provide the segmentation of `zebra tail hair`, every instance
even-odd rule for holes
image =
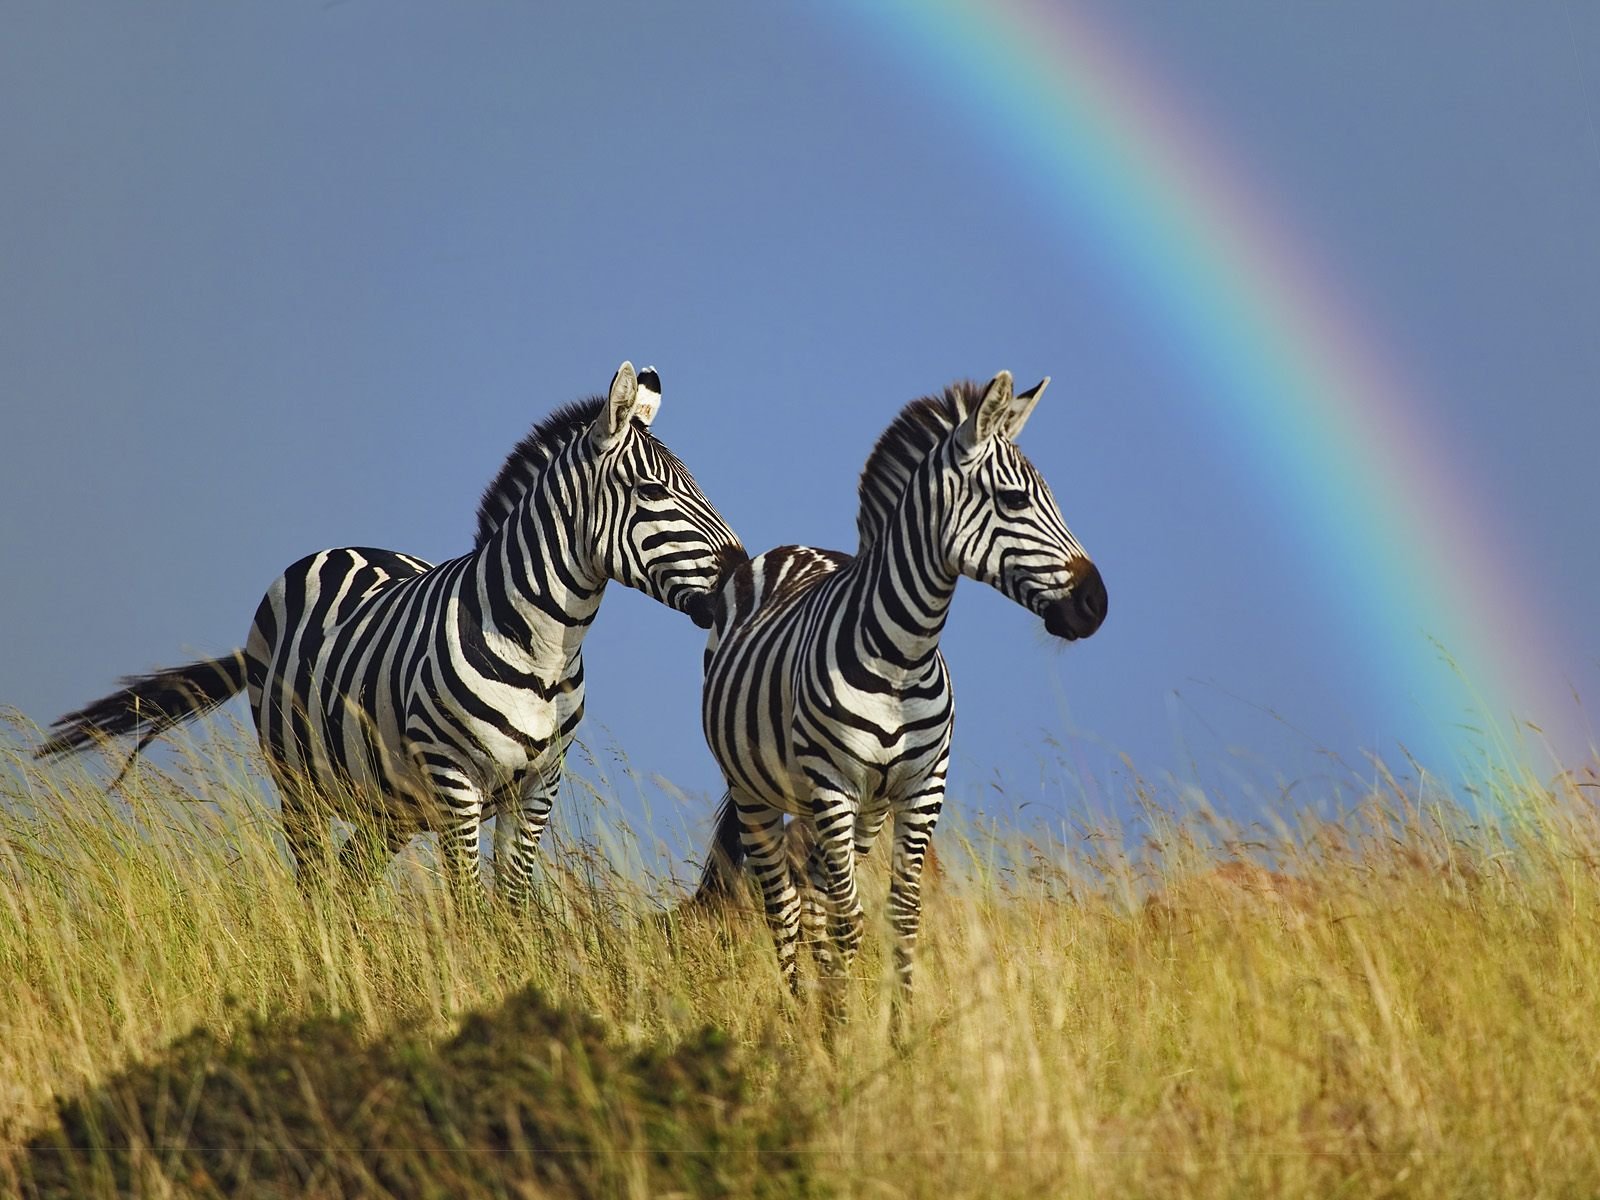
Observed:
[[[740,839],[739,816],[730,790],[724,796],[717,809],[715,831],[697,889],[691,901],[691,905],[707,905],[733,897],[736,893],[744,860],[744,854]]]
[[[242,649],[220,658],[203,660],[145,675],[124,677],[121,689],[59,718],[51,727],[52,736],[34,751],[35,758],[51,758],[74,753],[123,735],[141,733],[136,748],[111,785],[114,789],[146,745],[177,725],[210,711],[245,689],[247,678],[246,655]]]

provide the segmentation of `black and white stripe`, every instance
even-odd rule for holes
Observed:
[[[349,838],[340,854],[348,877],[369,877],[419,830],[435,830],[454,883],[465,890],[477,879],[480,822],[497,812],[495,855],[499,890],[514,901],[526,895],[532,863],[585,702],[581,646],[610,579],[627,584],[710,625],[717,583],[745,552],[681,462],[646,429],[660,401],[659,378],[623,363],[607,395],[564,407],[543,421],[517,446],[482,500],[474,552],[436,566],[394,551],[354,547],[322,551],[296,562],[266,591],[242,652],[124,681],[124,689],[59,720],[40,755],[70,752],[112,736],[143,731],[140,747],[173,725],[219,704],[246,686],[264,751],[280,790],[286,838],[304,879],[315,878],[329,861],[331,816],[355,821],[363,836]]]
[[[1002,373],[985,388],[966,383],[908,405],[880,438],[861,477],[860,549],[856,556],[796,546],[778,547],[739,566],[725,583],[705,658],[704,733],[729,785],[699,895],[708,899],[732,885],[731,867],[746,857],[760,886],[784,977],[795,987],[797,938],[803,920],[818,951],[830,1017],[842,1015],[842,981],[861,938],[862,918],[854,871],[889,816],[895,818],[889,903],[899,984],[896,1014],[910,995],[923,863],[943,799],[953,723],[953,692],[939,642],[959,576],[978,578],[1042,617],[1050,633],[1069,640],[1090,635],[1104,620],[1107,595],[1098,571],[1067,528],[1046,482],[1013,442],[1047,383],[1015,396],[1009,373]],[[785,846],[785,814],[809,825],[808,880],[798,888]]]

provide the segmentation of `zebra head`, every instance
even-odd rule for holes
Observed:
[[[717,590],[728,569],[748,557],[736,535],[700,489],[685,465],[648,431],[662,400],[659,376],[652,367],[636,375],[631,364],[624,362],[614,377],[606,399],[590,428],[600,502],[597,524],[596,559],[607,575],[689,615],[702,628],[709,628],[715,615]]]
[[[1066,525],[1047,482],[1013,442],[1048,384],[1048,377],[1026,393],[1014,394],[1011,373],[1002,371],[988,386],[982,400],[949,436],[940,467],[946,504],[946,554],[951,568],[991,586],[1044,619],[1048,632],[1067,641],[1089,636],[1099,628],[1107,612],[1107,593],[1100,573]]]

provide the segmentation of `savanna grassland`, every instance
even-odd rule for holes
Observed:
[[[1063,843],[940,835],[941,873],[930,883],[911,1040],[899,1050],[889,1041],[882,933],[874,924],[857,969],[850,1024],[828,1049],[813,1005],[788,1002],[757,914],[668,915],[682,885],[652,880],[583,844],[554,848],[534,913],[455,913],[421,851],[409,851],[372,896],[303,902],[245,756],[213,749],[172,770],[140,769],[113,798],[80,765],[36,769],[18,733],[0,756],[0,1195],[181,1197],[510,1196],[1568,1196],[1600,1193],[1600,840],[1593,774],[1491,780],[1481,823],[1445,800],[1383,779],[1344,815],[1271,833],[1232,828],[1194,805],[1166,818],[1160,793],[1137,794],[1149,827],[1136,846],[1120,830],[1083,828]],[[882,866],[868,873],[868,912],[881,912]]]

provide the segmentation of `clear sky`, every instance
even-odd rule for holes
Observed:
[[[350,0],[322,5],[13,5],[0,49],[0,396],[1,700],[40,724],[111,689],[116,677],[240,646],[265,585],[301,554],[330,545],[375,544],[442,560],[470,548],[477,497],[519,435],[552,406],[603,388],[621,359],[659,367],[665,395],[657,428],[754,551],[787,541],[854,549],[854,480],[876,435],[904,402],[962,376],[1055,379],[1022,439],[1106,577],[1111,615],[1093,640],[1057,649],[1032,617],[976,584],[963,583],[945,639],[959,698],[952,795],[967,805],[1052,817],[1080,798],[1116,805],[1131,772],[1219,791],[1246,808],[1348,788],[1367,751],[1428,744],[1461,714],[1426,711],[1401,667],[1387,671],[1350,615],[1389,603],[1383,559],[1324,561],[1285,484],[1308,466],[1254,430],[1066,193],[1043,190],[1024,146],[973,100],[1039,63],[933,64],[837,5],[637,4],[432,6]],[[1600,6],[1383,3],[1118,4],[1080,10],[1228,164],[1237,184],[1316,263],[1315,280],[1408,383],[1402,402],[1431,466],[1488,521],[1460,531],[1472,573],[1511,597],[1485,636],[1548,647],[1565,684],[1592,703],[1600,683],[1595,447],[1600,445]],[[700,634],[683,618],[614,586],[588,642],[590,745],[623,748],[658,825],[701,828],[720,787],[697,723]],[[1404,495],[1405,482],[1352,471],[1333,481],[1349,497]],[[1571,701],[1548,719],[1569,756],[1586,747],[1586,719]],[[1375,452],[1369,471],[1404,472],[1408,460]]]

